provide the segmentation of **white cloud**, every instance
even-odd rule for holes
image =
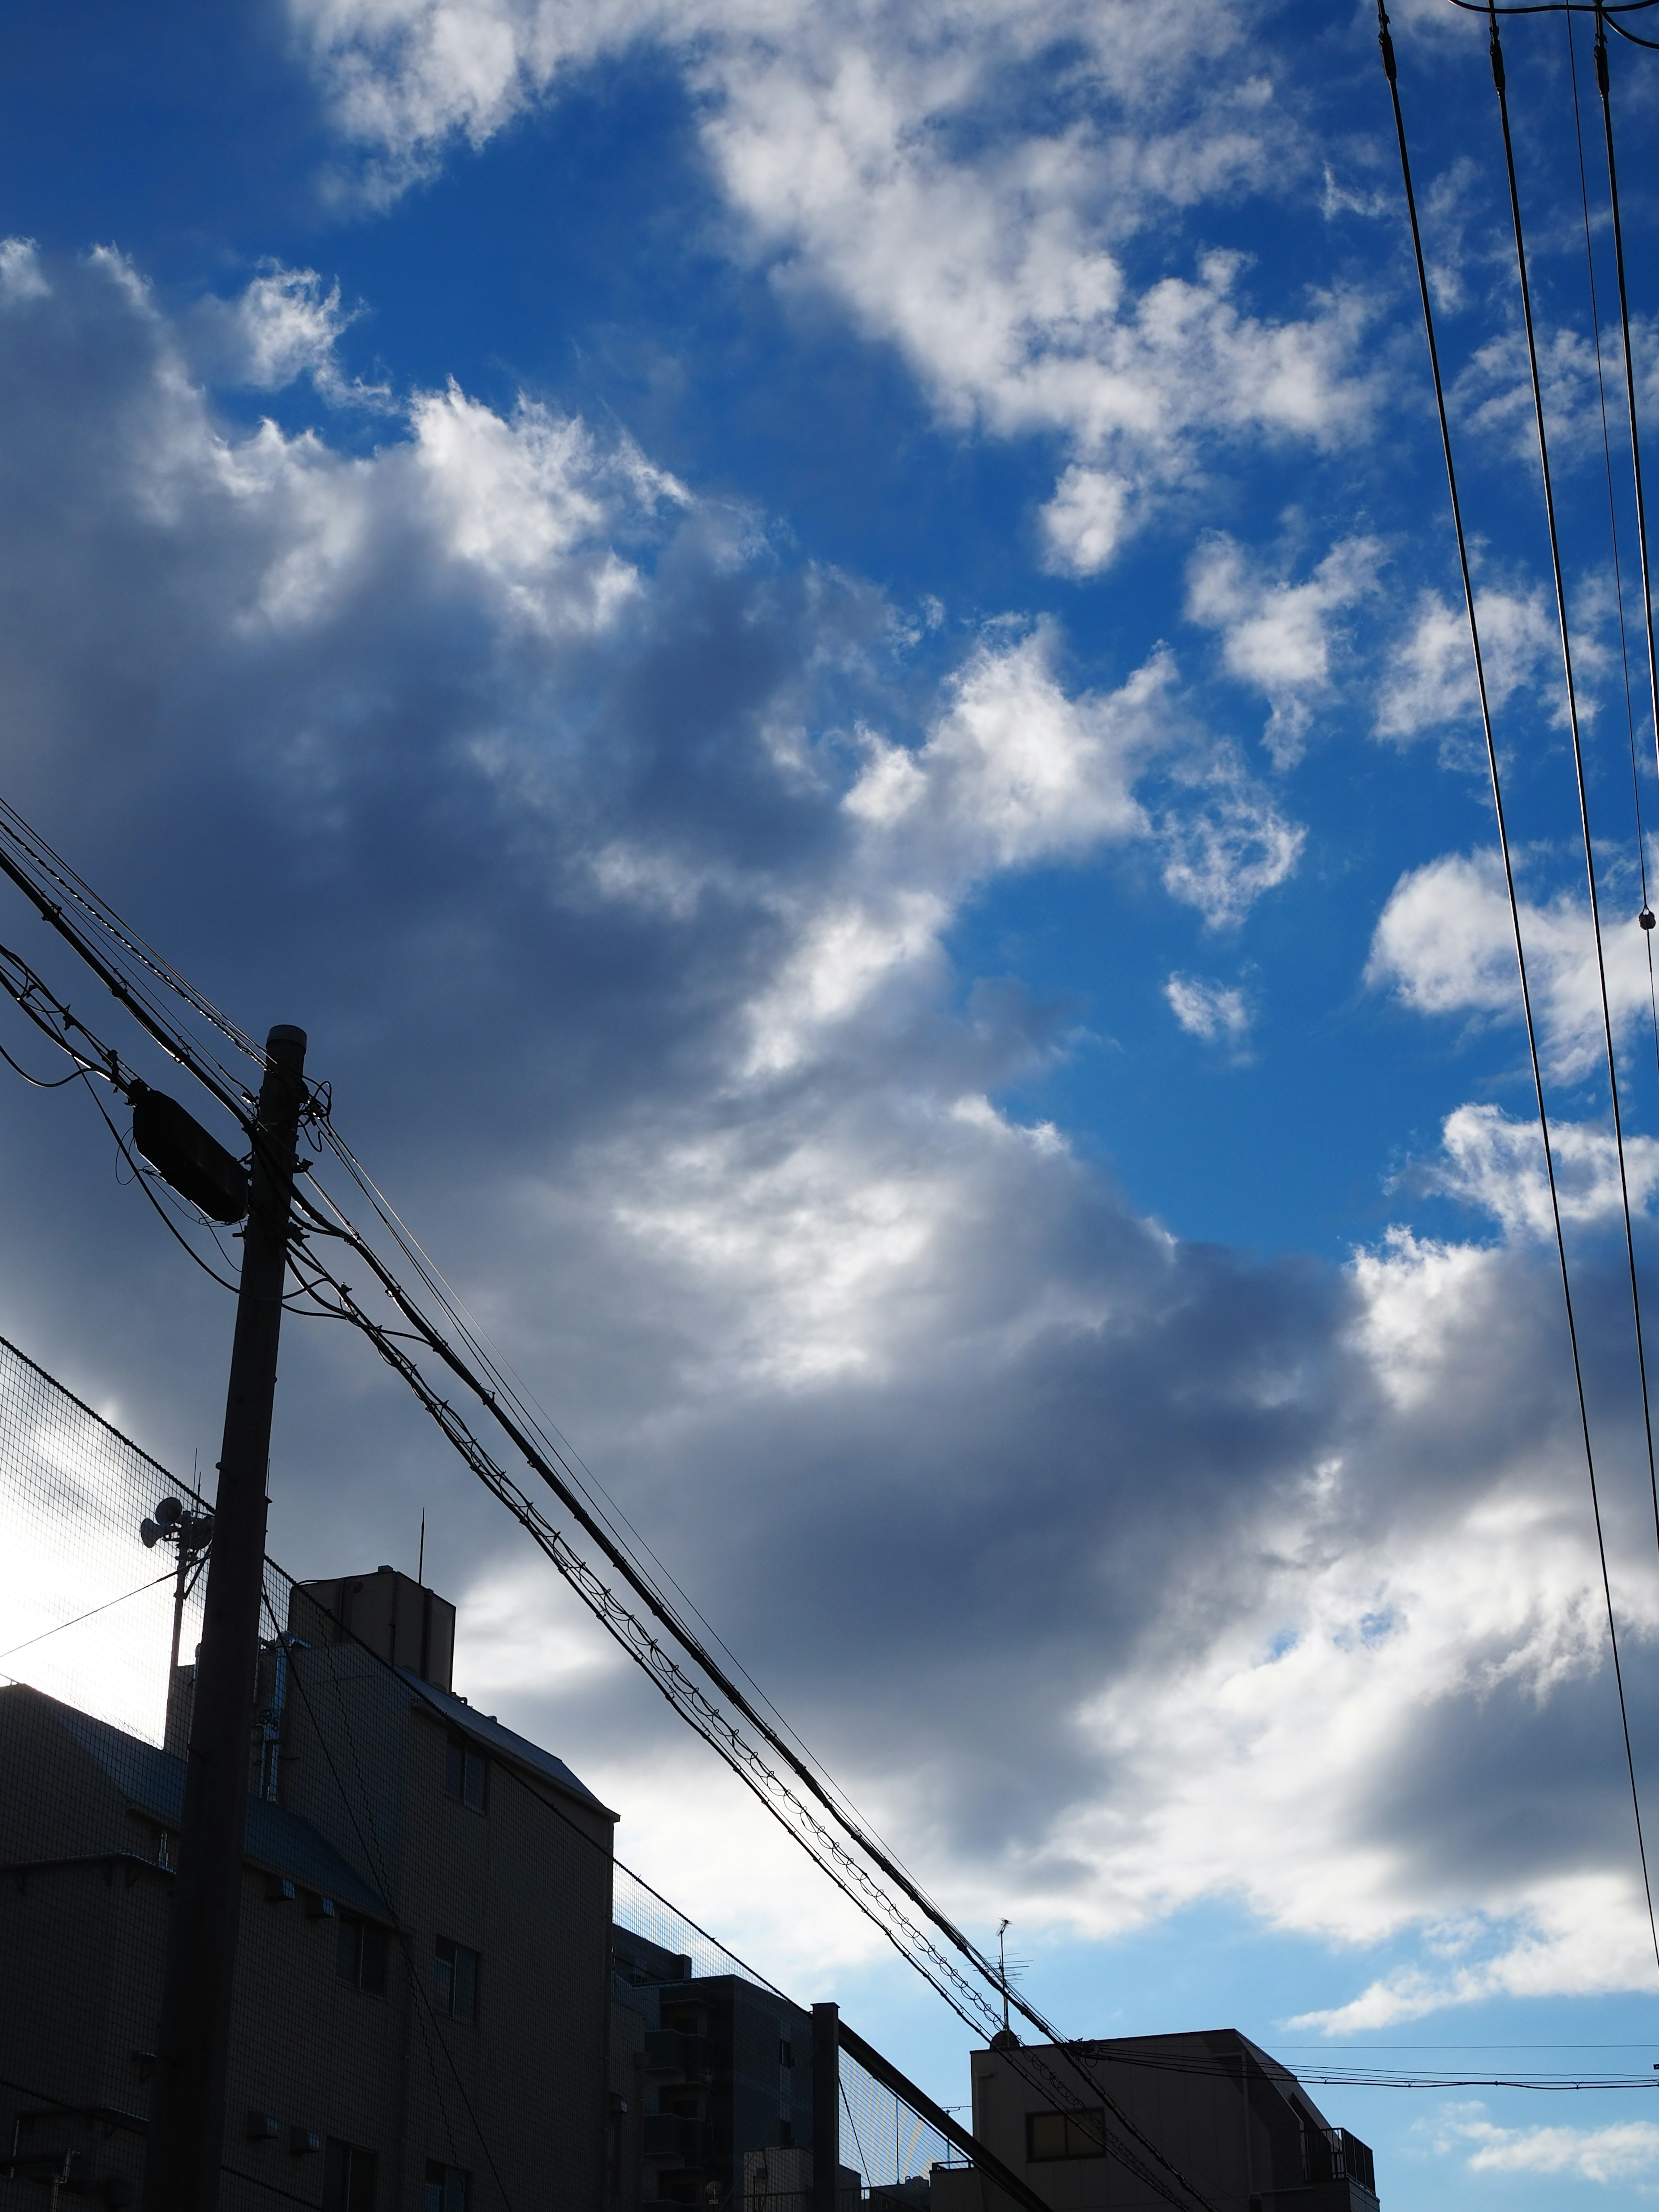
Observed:
[[[1210,0],[1161,10],[1156,41],[1131,0],[1034,13],[1019,0],[992,0],[969,11],[853,0],[826,11],[789,0],[289,0],[346,139],[372,153],[379,189],[392,192],[435,160],[455,134],[479,143],[573,68],[648,38],[677,54],[700,101],[704,148],[753,250],[773,262],[780,282],[830,292],[863,332],[899,349],[945,419],[1012,436],[1057,433],[1068,455],[1041,526],[1053,566],[1081,576],[1105,567],[1163,490],[1194,481],[1218,442],[1292,439],[1323,446],[1367,434],[1370,384],[1357,349],[1370,311],[1358,295],[1321,295],[1290,316],[1262,317],[1243,299],[1241,257],[1211,251],[1138,287],[1127,276],[1118,240],[1176,209],[1273,185],[1302,155],[1232,13]],[[1024,130],[1008,118],[1008,77],[1060,46],[1074,48],[1073,118]]]
[[[35,240],[13,236],[0,239],[0,304],[14,304],[45,296],[50,288],[40,267]]]
[[[913,750],[865,731],[863,769],[841,802],[856,833],[848,874],[814,909],[797,913],[795,950],[754,1007],[754,1066],[776,1070],[799,1061],[811,1033],[857,1015],[878,992],[899,980],[926,985],[940,973],[943,934],[966,895],[996,872],[1079,860],[1103,846],[1149,836],[1152,826],[1133,789],[1138,777],[1185,734],[1176,717],[1174,663],[1160,652],[1111,695],[1067,695],[1054,672],[1057,634],[1042,624],[1010,643],[984,641],[949,685],[945,702],[920,748]]]
[[[356,316],[343,307],[338,281],[326,288],[317,271],[272,265],[252,280],[234,303],[211,302],[222,362],[216,363],[224,380],[264,391],[279,390],[305,374],[330,403],[384,406],[390,400],[386,386],[367,385],[343,375],[337,356],[337,342]]]
[[[1466,611],[1431,591],[1420,594],[1411,630],[1398,642],[1380,692],[1376,724],[1376,734],[1405,744],[1456,720],[1467,723],[1475,745],[1480,745],[1479,703]],[[1539,586],[1523,593],[1483,586],[1474,595],[1488,697],[1493,710],[1502,708],[1514,694],[1551,683],[1559,691],[1559,641],[1554,611]],[[1559,711],[1556,697],[1548,694],[1552,712]]]
[[[795,908],[795,949],[772,985],[755,1000],[753,1066],[777,1070],[799,1062],[808,1034],[856,1017],[890,988],[931,988],[942,971],[944,935],[967,896],[996,872],[1079,861],[1104,847],[1146,841],[1157,853],[1170,896],[1202,908],[1213,927],[1237,924],[1261,894],[1285,879],[1296,865],[1304,833],[1284,817],[1226,747],[1206,739],[1183,715],[1172,656],[1160,648],[1114,693],[1067,694],[1054,672],[1058,634],[1045,623],[1010,643],[985,640],[947,687],[946,703],[915,750],[864,731],[864,768],[841,802],[858,836],[847,878],[813,909]],[[1156,775],[1164,794],[1154,816],[1136,786]]]
[[[1164,986],[1164,995],[1182,1029],[1206,1041],[1223,1040],[1235,1046],[1242,1044],[1250,1027],[1250,1012],[1241,989],[1200,978],[1172,974]]]
[[[1392,988],[1405,1005],[1425,1014],[1485,1016],[1519,1022],[1522,1013],[1510,915],[1499,858],[1490,854],[1444,856],[1400,878],[1375,930],[1365,978],[1374,988]],[[1604,1054],[1598,979],[1588,907],[1565,889],[1545,902],[1520,897],[1519,906],[1534,1014],[1547,1066],[1563,1075],[1583,1076],[1595,1068]],[[1635,918],[1603,903],[1601,935],[1615,1040],[1651,1013],[1644,936]]]
[[[1040,518],[1047,565],[1058,573],[1080,578],[1097,574],[1109,565],[1130,529],[1130,489],[1123,479],[1103,471],[1073,463],[1066,468]]]
[[[1506,1232],[1553,1237],[1553,1221],[1542,1146],[1535,1120],[1511,1120],[1495,1106],[1468,1104],[1455,1110],[1443,1125],[1442,1160],[1431,1171],[1431,1186],[1480,1207],[1500,1223]],[[1613,1130],[1568,1121],[1552,1123],[1551,1133],[1558,1201],[1565,1221],[1589,1222],[1620,1218],[1623,1205]],[[1633,1211],[1646,1210],[1659,1186],[1659,1140],[1637,1134],[1625,1137],[1626,1179]]]
[[[1644,2194],[1654,2193],[1653,2174],[1659,2166],[1659,2125],[1645,2121],[1626,2121],[1589,2129],[1568,2125],[1500,2126],[1486,2118],[1483,2104],[1473,2102],[1445,2108],[1433,2126],[1437,2148],[1443,2153],[1474,2146],[1466,2160],[1469,2171],[1481,2172],[1554,2175],[1596,2184],[1637,2183]]]
[[[1085,851],[1099,842],[1144,832],[1146,817],[1132,793],[1138,774],[1170,741],[1176,671],[1168,654],[1158,653],[1114,695],[1068,696],[1053,674],[1057,635],[1044,624],[1011,647],[981,646],[952,684],[951,703],[915,755],[870,737],[868,764],[846,798],[847,811],[873,830],[908,836],[938,854],[940,868],[957,878]]]
[[[1165,854],[1162,878],[1171,895],[1198,908],[1214,929],[1237,926],[1257,898],[1288,879],[1297,866],[1306,837],[1303,827],[1287,818],[1226,747],[1218,745],[1205,757],[1178,767],[1173,780],[1186,787],[1182,804],[1164,812],[1158,824]]]
[[[1600,332],[1601,376],[1593,336],[1570,326],[1540,329],[1537,357],[1553,467],[1574,462],[1599,463],[1603,451],[1603,394],[1609,406],[1619,405],[1623,380],[1623,340],[1616,320]],[[1534,485],[1540,483],[1534,397],[1523,330],[1517,320],[1478,349],[1453,386],[1449,404],[1464,422],[1506,450]],[[1639,408],[1644,393],[1659,392],[1659,325],[1638,316],[1631,325]]]
[[[1193,558],[1188,573],[1188,613],[1190,619],[1222,633],[1224,663],[1231,674],[1264,694],[1273,708],[1264,739],[1279,766],[1292,765],[1304,749],[1316,705],[1332,691],[1332,657],[1343,641],[1333,620],[1374,591],[1382,548],[1375,538],[1351,538],[1334,546],[1304,584],[1269,580],[1235,541],[1218,533],[1206,540]]]

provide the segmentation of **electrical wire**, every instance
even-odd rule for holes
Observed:
[[[0,1057],[24,1080],[33,1087],[44,1090],[52,1090],[64,1086],[76,1080],[81,1070],[73,1070],[68,1075],[52,1080],[46,1080],[34,1076],[21,1065],[3,1046],[0,1046]]]
[[[1491,64],[1500,118],[1537,438],[1541,483],[1563,663],[1565,689],[1578,801],[1612,1110],[1656,1535],[1659,1542],[1659,1489],[1620,1096],[1568,616],[1533,310],[1496,0],[1488,0]],[[1589,1474],[1613,1656],[1656,1969],[1659,1969],[1659,1934],[1649,1869],[1593,1458]]]
[[[1545,15],[1557,13],[1565,15],[1584,14],[1608,19],[1615,31],[1642,46],[1651,43],[1626,30],[1616,19],[1623,14],[1641,12],[1657,3],[1659,0],[1507,0],[1494,9],[1488,0],[1449,0],[1449,3],[1460,11],[1489,16],[1494,12],[1500,16]]]
[[[121,1595],[67,1620],[59,1623],[0,1652],[0,1660],[4,1660],[50,1638],[74,1627],[143,1593],[173,1579],[173,1571],[170,1569],[158,1577],[153,1578]]]
[[[413,1364],[319,1262],[296,1223],[291,1248],[305,1248],[313,1279],[295,1272],[302,1291],[318,1299],[320,1283],[336,1294],[331,1313],[355,1320],[410,1386],[459,1451],[517,1516],[613,1634],[799,1841],[850,1899],[873,1920],[971,2028],[995,2033],[996,2009],[903,1912],[866,1869],[766,1765],[729,1720],[586,1566],[430,1388]],[[985,1980],[1000,1988],[995,1969],[834,1796],[801,1756],[767,1723],[670,1608],[647,1577],[501,1405],[499,1393],[471,1370],[319,1186],[327,1214],[301,1191],[295,1196],[313,1231],[343,1242],[361,1256],[423,1341],[467,1384],[699,1668],[763,1735],[864,1855],[929,1918]],[[131,1096],[134,1081],[114,1054],[25,970],[27,989],[12,985],[12,993],[39,1026],[82,1066]],[[1160,2174],[1108,2129],[1103,2145],[1174,2206],[1182,2203]],[[1207,2201],[1097,2086],[1104,2105],[1192,2201],[1207,2208]],[[1018,2063],[1063,2108],[1079,2100],[1045,2062],[1029,2053]],[[190,1042],[152,1016],[151,1026],[180,1064],[200,1074]],[[1013,2000],[1051,2043],[1070,2047],[1026,1999]],[[447,1312],[454,1303],[422,1255],[419,1269]],[[68,1035],[71,1029],[92,1046],[95,1060],[80,1053]],[[125,1154],[125,1145],[106,1113],[105,1121]],[[46,999],[46,1011],[32,1003],[31,990]]]
[[[1652,943],[1656,923],[1650,900],[1622,569],[1600,323],[1599,305],[1588,196],[1588,185],[1573,26],[1570,15],[1564,19],[1569,60],[1591,325],[1602,444],[1617,617],[1642,901],[1639,916],[1650,982],[1650,1022],[1656,1075],[1659,1072],[1659,980],[1656,976]],[[1654,1497],[1656,1534],[1659,1537],[1659,1493]]]
[[[1644,628],[1647,644],[1650,692],[1656,765],[1659,762],[1659,653],[1656,649],[1650,569],[1620,191],[1611,105],[1611,78],[1605,39],[1607,7],[1598,0],[1596,16],[1595,68],[1602,111],[1619,299]]]
[[[1377,0],[1378,40],[1392,103],[1473,656],[1480,714],[1516,959],[1518,979],[1545,1164],[1582,1438],[1589,1486],[1644,1887],[1656,1960],[1659,1963],[1659,1927],[1656,1927],[1634,1762],[1630,1737],[1580,1349],[1516,890],[1466,536],[1398,81],[1397,65],[1385,0]],[[1498,82],[1503,66],[1492,27],[1494,79]]]
[[[1656,1537],[1659,1541],[1659,1471],[1656,1471],[1655,1443],[1620,1094],[1577,690],[1530,287],[1507,100],[1505,76],[1495,7],[1491,0],[1491,64],[1498,100],[1553,586],[1562,657],[1565,699],[1576,781],[1613,1121]],[[1659,1966],[1659,1929],[1655,1930],[1656,1964]]]

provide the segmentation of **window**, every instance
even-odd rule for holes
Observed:
[[[1028,2162],[1103,2156],[1103,2108],[1094,2108],[1075,2114],[1037,2112],[1026,2115],[1027,2157]]]
[[[781,2039],[779,2046],[779,2061],[781,2067],[787,2069],[793,2068],[793,2045],[788,2039]]]
[[[323,2212],[374,2212],[376,2198],[376,2153],[331,2136],[326,2142],[324,2180]]]
[[[481,1814],[487,1809],[488,1785],[488,1762],[483,1754],[471,1747],[464,1737],[452,1736],[447,1742],[446,1761],[446,1796]]]
[[[437,2011],[447,2016],[470,2023],[477,2018],[479,1953],[451,1940],[439,1936],[436,1942],[434,1967],[434,1992]]]
[[[471,2175],[469,2172],[431,2160],[427,2160],[422,2197],[422,2212],[469,2212]]]
[[[336,1973],[340,1979],[374,1995],[385,1994],[387,1952],[386,1931],[382,1927],[343,1913],[337,1922]]]

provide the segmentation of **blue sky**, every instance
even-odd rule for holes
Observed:
[[[289,0],[14,14],[0,40],[0,680],[7,794],[153,939],[247,1028],[299,1019],[344,1127],[544,1401],[758,1675],[934,1888],[977,1928],[1006,1913],[1031,1956],[1034,1990],[1079,2033],[1217,2024],[1297,2051],[1459,2044],[1619,2047],[1609,2063],[1645,2071],[1656,2040],[1581,1453],[1375,19],[1362,8],[1016,0]],[[1428,0],[1395,20],[1482,598],[1553,1110],[1565,1162],[1638,1759],[1659,1775],[1659,1554],[1645,1488],[1571,763],[1492,90],[1479,27]],[[295,1334],[273,1472],[274,1547],[298,1571],[399,1555],[423,1505],[462,1606],[463,1671],[622,1808],[624,1851],[684,1905],[806,1994],[843,1994],[943,2095],[966,2081],[949,2018],[932,2019],[617,1671],[351,1346]],[[1613,409],[1634,705],[1626,723],[1565,33],[1559,17],[1508,33],[1644,1281],[1659,1189],[1659,1063],[1638,907],[1632,726],[1645,824],[1659,824],[1625,464]],[[96,1124],[58,1098],[1,1089],[9,1174],[0,1326],[157,1451],[211,1460],[228,1315],[108,1175]],[[1659,2144],[1638,2097],[1330,2092],[1332,2114],[1376,2141],[1385,2200],[1632,2205],[1650,2196]],[[1636,363],[1646,419],[1659,416],[1653,172],[1658,76],[1615,51]],[[1597,112],[1583,112],[1609,398],[1620,401]]]

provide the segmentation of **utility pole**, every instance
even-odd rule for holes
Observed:
[[[305,1032],[283,1024],[270,1031],[253,1144],[250,1192],[188,1757],[178,1869],[172,1906],[144,2172],[143,2212],[216,2212],[223,2145],[227,2060],[243,1883],[243,1851],[266,1533],[266,1484],[297,1133],[304,1098]]]

